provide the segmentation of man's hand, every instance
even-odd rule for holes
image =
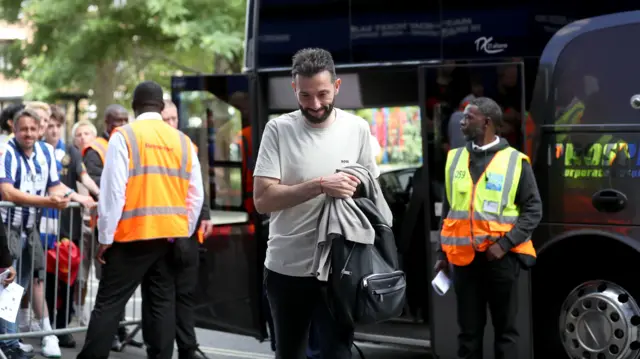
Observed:
[[[55,194],[48,196],[49,204],[47,207],[59,209],[62,209],[66,208],[69,202],[70,201],[68,197],[61,196],[56,194]]]
[[[111,247],[111,245],[99,244],[99,247],[96,256],[96,260],[100,263],[104,265],[106,262],[103,257],[104,257],[105,252]]]
[[[16,271],[14,267],[12,266],[8,268],[9,272],[9,273],[6,279],[4,280],[3,285],[6,286],[13,282],[16,277]]]
[[[207,238],[212,233],[213,229],[213,224],[211,220],[202,220],[200,229],[201,228],[204,234],[204,237]]]
[[[488,247],[486,251],[486,255],[489,261],[492,261],[501,259],[506,253],[498,243],[495,243]]]
[[[437,273],[441,271],[448,275],[449,269],[449,264],[447,260],[440,259],[438,260],[437,260],[435,265],[434,267],[434,271]]]
[[[343,172],[338,172],[322,179],[321,182],[322,191],[328,195],[332,197],[339,198],[348,198],[353,196],[360,181],[357,177]]]
[[[95,202],[91,196],[79,195],[77,195],[75,199],[76,199],[76,202],[80,203],[84,208],[89,209],[96,207],[97,203]]]

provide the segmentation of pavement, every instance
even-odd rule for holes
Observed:
[[[209,359],[229,359],[233,358],[254,359],[273,359],[275,356],[271,350],[268,342],[260,343],[254,339],[231,334],[206,330],[199,330],[198,337],[201,343],[201,349]],[[363,343],[358,344],[367,359],[428,359],[432,357],[426,352],[386,346]],[[126,347],[123,352],[111,352],[110,358],[119,359],[141,359],[146,358],[146,352],[142,349],[131,347]],[[84,333],[77,333],[73,335],[78,345],[75,349],[68,349],[62,348],[62,358],[75,358],[82,347],[84,340]],[[36,351],[40,351],[39,341],[35,339],[27,339],[25,342],[33,345]],[[218,345],[206,345],[206,342],[216,341]],[[357,351],[353,350],[353,358],[359,358]],[[177,354],[173,358],[177,358]]]
[[[209,359],[229,359],[233,358],[256,359],[271,359],[275,357],[268,341],[260,343],[254,338],[222,332],[202,329],[196,329],[198,339],[201,349]],[[367,359],[426,359],[431,358],[427,351],[366,343],[357,343]],[[132,320],[136,318],[140,318],[142,301],[140,292],[138,289],[128,302],[125,312],[127,319]],[[126,347],[123,352],[111,352],[110,358],[121,359],[146,358],[146,353],[143,349],[132,347]],[[62,348],[62,358],[75,358],[82,347],[85,337],[85,332],[73,333],[77,345],[75,349],[68,349]],[[91,272],[87,301],[88,305],[93,306],[94,299],[98,286],[98,282]],[[40,339],[25,339],[24,342],[34,345],[36,352],[40,353]],[[74,318],[69,327],[75,327],[79,325]],[[353,358],[359,358],[357,351],[353,350]],[[141,333],[135,338],[142,342]],[[129,327],[130,332],[134,327]]]
[[[198,337],[201,343],[201,349],[209,359],[229,359],[233,358],[254,359],[273,359],[275,356],[271,350],[268,342],[260,343],[254,339],[231,334],[206,330],[199,330]],[[359,343],[358,345],[365,355],[366,359],[427,359],[432,357],[427,352],[387,346],[364,343]],[[121,352],[111,352],[110,358],[119,359],[141,359],[146,358],[146,352],[142,349],[131,347],[127,347]],[[81,349],[84,342],[84,333],[77,333],[73,335],[78,345],[75,349],[68,349],[62,348],[62,358],[75,358]],[[39,341],[35,339],[27,339],[25,342],[33,345],[36,351],[40,351]],[[213,341],[218,342],[216,346],[207,345],[204,343]],[[357,351],[353,350],[353,358],[359,358]],[[177,359],[177,353],[173,356]]]

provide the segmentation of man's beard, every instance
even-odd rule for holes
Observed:
[[[483,137],[484,136],[483,129],[480,127],[475,127],[471,128],[467,128],[467,131],[463,131],[463,135],[465,139],[465,141],[474,141]]]
[[[31,138],[22,138],[19,140],[17,140],[19,146],[21,150],[26,151],[32,150],[34,148],[35,142],[39,141],[36,139],[38,138],[29,137]],[[29,141],[33,141],[33,143],[26,143]]]
[[[313,114],[314,112],[304,108],[299,103],[299,108],[304,117],[310,122],[314,124],[320,124],[326,121],[333,111],[334,107],[333,101],[331,104],[325,105],[321,107],[324,111],[322,115],[318,117]]]

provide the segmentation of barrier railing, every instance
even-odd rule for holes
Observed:
[[[94,259],[97,248],[97,232],[89,212],[77,203],[70,203],[66,209],[57,211],[45,208],[19,206],[9,202],[0,201],[0,213],[3,221],[16,275],[14,282],[25,288],[19,313],[14,324],[0,318],[0,345],[14,339],[45,337],[51,335],[62,335],[86,331],[88,327],[88,314],[93,308],[93,300],[97,292],[100,270],[100,264]],[[139,325],[141,321],[141,296],[138,288],[125,309],[125,320],[120,322],[120,326]],[[0,358],[6,357],[0,350]]]

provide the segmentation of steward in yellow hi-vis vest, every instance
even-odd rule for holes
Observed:
[[[473,261],[476,251],[482,252],[502,238],[513,229],[520,213],[519,207],[514,203],[522,170],[523,161],[529,162],[529,158],[511,147],[507,147],[495,153],[484,172],[474,185],[469,170],[469,151],[465,148],[458,148],[450,151],[447,157],[445,179],[446,197],[450,206],[447,217],[443,219],[441,235],[441,247],[450,263],[460,266],[467,266]],[[512,252],[523,254],[535,258],[536,254],[531,239],[510,248]]]
[[[466,147],[451,149],[448,154],[445,171],[445,197],[442,208],[439,257],[435,266],[435,271],[453,272],[453,286],[457,302],[457,317],[460,328],[458,355],[465,358],[481,358],[487,307],[491,310],[495,340],[494,349],[496,358],[515,359],[519,357],[518,342],[519,335],[516,326],[518,278],[522,267],[530,267],[535,263],[536,253],[530,237],[542,218],[542,204],[529,158],[524,154],[511,147],[506,140],[497,136],[496,131],[502,120],[502,111],[499,105],[489,98],[481,97],[471,101],[464,111],[464,116],[460,124],[467,143]]]

